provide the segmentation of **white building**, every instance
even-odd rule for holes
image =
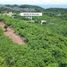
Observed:
[[[12,12],[8,12],[7,14],[7,12],[2,15],[5,15],[10,16],[10,17],[14,14]]]
[[[19,16],[23,16],[27,17],[27,18],[32,20],[32,17],[35,16],[42,16],[42,12],[23,12],[19,14],[21,15]]]
[[[41,25],[44,24],[48,23],[47,22],[46,20],[41,20]]]

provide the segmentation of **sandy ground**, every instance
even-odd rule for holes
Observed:
[[[7,28],[5,32],[5,27],[4,29],[5,25],[3,22],[0,22],[0,26],[4,31],[4,35],[10,38],[14,43],[21,44],[25,44],[24,39],[20,37],[20,36],[16,34],[12,28],[8,27]]]

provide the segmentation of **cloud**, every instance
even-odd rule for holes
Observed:
[[[67,4],[67,0],[1,0],[0,3],[1,4]]]

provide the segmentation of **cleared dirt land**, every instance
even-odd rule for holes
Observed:
[[[5,28],[5,23],[4,22],[0,22],[0,26],[4,31],[4,35],[10,38],[14,43],[21,44],[25,44],[24,39],[20,37],[20,36],[15,33],[13,29],[9,27]]]

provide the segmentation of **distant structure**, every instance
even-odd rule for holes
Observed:
[[[11,12],[7,12],[2,15],[5,15],[10,16],[10,17],[14,14]]]
[[[48,23],[47,22],[46,20],[41,20],[41,25],[44,24]]]
[[[31,21],[32,19],[32,17],[35,16],[42,16],[42,12],[23,12],[19,14],[21,15],[19,16],[24,16],[30,19]]]
[[[58,14],[56,15],[58,16],[62,16],[62,14],[60,13]]]
[[[34,23],[36,21],[32,20],[33,15],[34,16],[42,16],[42,12],[24,12],[20,13],[20,16],[24,16],[31,20],[32,21],[29,21]],[[46,20],[42,20],[40,21],[41,25],[44,24],[48,23],[47,22]]]

